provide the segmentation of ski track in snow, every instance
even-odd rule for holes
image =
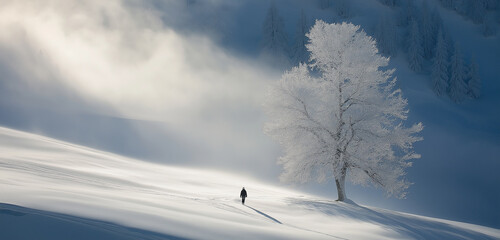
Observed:
[[[219,172],[169,167],[140,161],[75,145],[36,135],[0,127],[0,225],[7,226],[0,231],[0,239],[65,239],[69,235],[76,239],[261,239],[500,239],[500,230],[474,225],[413,215],[322,199],[258,182],[254,180]],[[246,205],[242,205],[237,195],[243,185],[249,193]],[[26,229],[32,229],[33,235],[27,233]]]

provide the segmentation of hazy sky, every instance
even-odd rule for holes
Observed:
[[[0,10],[0,26],[4,29],[0,35],[4,72],[14,75],[11,79],[3,79],[4,84],[10,85],[15,104],[32,109],[41,109],[41,101],[46,103],[47,115],[60,113],[84,115],[92,121],[98,121],[103,126],[84,126],[92,128],[112,128],[119,124],[106,119],[113,118],[122,118],[140,126],[137,134],[142,135],[157,131],[164,131],[166,136],[143,136],[146,140],[159,146],[154,150],[172,156],[184,156],[185,160],[215,167],[241,165],[254,169],[261,164],[267,165],[276,154],[270,140],[261,133],[262,118],[260,107],[268,83],[279,77],[280,73],[243,57],[235,56],[213,43],[209,37],[187,29],[194,25],[186,11],[199,11],[188,7],[184,1],[165,1],[158,5],[133,1],[55,1],[13,1],[7,2]],[[179,163],[179,159],[160,159],[163,155],[150,153],[159,161]],[[177,142],[180,148],[172,149],[169,141]],[[50,94],[39,93],[39,88],[54,92]],[[213,2],[205,6],[220,7],[218,1]],[[127,123],[119,131],[131,131]],[[46,116],[52,121],[62,121],[57,117]],[[46,126],[41,126],[40,132],[46,132]],[[161,145],[170,150],[162,152]],[[205,8],[204,13],[209,16],[210,12]],[[50,133],[67,137],[63,133]],[[122,151],[118,145],[112,149]],[[169,22],[177,31],[164,22]]]

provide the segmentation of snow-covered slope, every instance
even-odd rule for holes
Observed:
[[[332,201],[269,185],[247,178],[214,171],[176,168],[143,162],[71,144],[40,136],[0,127],[0,235],[0,239],[496,239],[500,238],[500,230],[474,225],[407,214]],[[238,197],[242,186],[246,187],[249,195],[246,205],[242,205]]]
[[[293,46],[302,9],[310,26],[317,19],[333,22],[347,21],[361,26],[368,34],[376,36],[378,22],[385,16],[392,16],[396,22],[403,7],[387,7],[381,2],[411,2],[373,0],[325,1],[282,0],[268,1],[243,0],[179,1],[152,0],[148,1],[108,0],[52,0],[50,5],[43,1],[21,0],[3,0],[0,9],[0,108],[0,125],[37,133],[104,150],[151,161],[188,166],[204,166],[241,172],[270,181],[277,181],[281,168],[275,164],[281,149],[262,133],[262,124],[266,118],[263,114],[261,100],[268,86],[283,73],[269,68],[259,57],[263,23],[271,3],[275,2],[279,15],[283,17],[289,45]],[[434,1],[415,0],[416,9],[427,1],[430,10],[439,12],[451,39],[460,45],[466,62],[475,57],[479,67],[479,74],[483,83],[482,97],[456,104],[446,96],[435,96],[430,78],[431,59],[425,60],[426,71],[417,74],[408,67],[406,27],[398,26],[398,53],[390,61],[404,95],[408,100],[410,113],[407,125],[422,122],[425,127],[422,133],[424,140],[415,145],[415,151],[423,156],[408,169],[407,180],[416,184],[410,187],[407,200],[386,199],[380,191],[348,185],[348,195],[363,204],[486,225],[500,228],[500,173],[500,107],[500,60],[500,35],[485,37],[481,34],[481,26]],[[304,190],[335,197],[334,184],[317,188],[305,185]],[[351,15],[348,19],[338,18],[338,2],[351,2]],[[330,7],[321,6],[319,2],[330,3]]]

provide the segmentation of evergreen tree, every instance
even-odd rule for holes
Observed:
[[[487,11],[487,4],[486,0],[474,0],[469,3],[470,8],[468,12],[469,14],[469,16],[474,23],[477,24],[483,23],[485,15],[486,15]]]
[[[431,15],[428,5],[426,0],[422,2],[421,12],[419,20],[420,20],[419,24],[422,41],[423,54],[426,59],[430,59],[432,56],[432,51],[435,45],[434,38],[434,31],[435,27],[432,22]]]
[[[392,18],[386,15],[382,16],[376,26],[374,36],[377,42],[377,45],[380,50],[380,52],[386,55],[391,56],[395,56],[397,51],[397,32],[396,34],[397,29]]]
[[[453,0],[452,3],[452,9],[456,11],[458,13],[462,15],[466,15],[470,8],[470,2],[467,0]],[[475,0],[471,0],[473,1]]]
[[[262,31],[262,35],[261,50],[264,55],[272,60],[276,65],[281,66],[285,66],[289,64],[288,51],[288,42],[286,34],[284,28],[284,22],[282,18],[278,13],[276,6],[272,3],[269,9],[265,20],[263,24]]]
[[[422,35],[422,40],[424,55],[425,59],[430,59],[434,56],[433,51],[435,47],[438,31],[442,24],[442,20],[436,8],[431,11],[428,6],[427,2],[426,0],[422,2],[421,12],[419,20],[420,31]]]
[[[416,16],[417,16],[414,3],[414,0],[407,0],[402,2],[402,6],[399,11],[398,15],[398,19],[399,25],[404,27],[409,26],[412,20],[416,20]]]
[[[468,68],[467,78],[468,80],[468,95],[472,98],[479,98],[481,93],[481,82],[478,71],[478,65],[474,62],[476,61],[472,60],[471,63]]]
[[[306,35],[308,31],[308,27],[306,15],[302,9],[301,14],[296,28],[295,39],[294,44],[292,48],[292,57],[293,63],[297,64],[301,62],[307,62],[308,60],[308,56],[309,54],[307,50],[306,45],[308,41]]]
[[[444,30],[444,27],[445,26],[441,25],[441,29],[443,29],[442,33],[445,42],[448,47],[448,56],[452,56],[454,52],[454,47],[453,49],[454,44],[454,40],[453,42],[451,35],[448,32]]]
[[[464,67],[463,57],[458,45],[459,44],[455,44],[453,57],[452,55],[451,60],[451,75],[449,85],[449,95],[452,100],[458,103],[463,101],[466,97],[468,92],[466,82],[466,73]]]
[[[433,89],[437,95],[442,95],[446,93],[448,88],[449,75],[448,70],[449,66],[448,57],[448,48],[449,48],[443,35],[443,31],[444,30],[440,29],[438,35],[434,58],[433,61],[431,76]]]
[[[398,26],[406,27],[406,26],[410,25],[411,20],[415,18],[416,14],[415,13],[415,7],[413,3],[413,0],[409,0],[407,1],[403,1],[400,8],[398,8],[399,10],[397,14],[398,24]]]
[[[487,14],[487,17],[486,15],[482,25],[482,32],[485,37],[495,36],[497,33],[497,24],[494,18],[494,15],[492,14]]]
[[[431,22],[432,32],[431,36],[432,38],[431,42],[432,46],[431,46],[433,50],[437,42],[438,32],[439,34],[440,29],[444,29],[444,26],[443,21],[439,12],[437,8],[435,6],[431,12]]]
[[[408,60],[410,69],[411,69],[416,72],[421,72],[423,69],[423,60],[424,62],[423,54],[422,41],[417,21],[413,20],[412,20],[410,24],[410,31],[408,39]]]

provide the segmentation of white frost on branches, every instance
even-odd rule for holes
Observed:
[[[329,24],[318,20],[308,35],[310,42],[307,47],[311,54],[311,65],[301,64],[284,73],[280,81],[271,88],[266,106],[269,119],[264,131],[284,147],[284,155],[278,160],[284,169],[282,180],[287,181],[304,182],[315,180],[321,182],[334,177],[340,202],[346,200],[345,189],[345,177],[354,183],[363,184],[371,183],[384,189],[388,195],[403,197],[409,184],[404,178],[406,168],[412,165],[409,160],[421,157],[413,151],[413,143],[422,139],[415,135],[423,129],[421,122],[406,129],[402,123],[408,118],[407,101],[401,96],[401,90],[395,88],[396,80],[392,76],[393,70],[380,70],[388,65],[389,59],[379,54],[374,40],[357,26],[348,23],[336,24]]]

